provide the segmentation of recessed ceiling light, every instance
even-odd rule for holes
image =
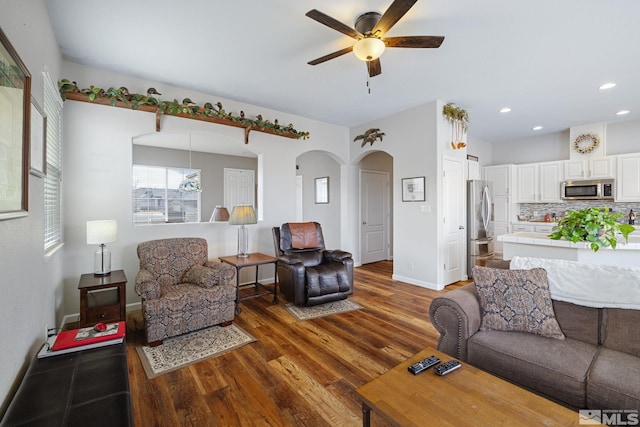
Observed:
[[[501,113],[507,113],[511,111],[511,108],[507,107],[505,107],[501,109],[498,111]]]
[[[610,82],[603,84],[598,88],[601,90],[611,89],[612,88],[616,86],[616,83]]]
[[[532,130],[537,131],[543,129],[543,127],[541,126],[536,126],[532,128]]]
[[[629,114],[630,111],[628,110],[621,110],[616,113],[616,115],[624,115]]]

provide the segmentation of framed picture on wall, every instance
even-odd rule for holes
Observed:
[[[329,203],[329,177],[320,177],[315,179],[315,204],[325,204]]]
[[[31,81],[31,76],[24,64],[0,28],[0,173],[2,177],[0,185],[0,220],[22,217],[28,215],[28,188],[30,157],[30,143]]]
[[[402,202],[412,202],[425,201],[425,177],[413,177],[409,178],[402,178]]]

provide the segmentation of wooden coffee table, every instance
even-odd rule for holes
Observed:
[[[428,348],[372,381],[356,389],[363,400],[363,426],[369,426],[371,410],[395,426],[493,426],[498,425],[521,426],[568,426],[579,425],[579,413],[562,406],[465,363],[458,369],[444,376],[437,376],[431,368],[415,376],[407,371],[409,365],[435,354],[443,363],[453,358],[432,348]]]

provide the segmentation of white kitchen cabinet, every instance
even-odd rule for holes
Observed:
[[[561,193],[560,188],[563,177],[562,162],[550,162],[548,163],[543,163],[539,164],[539,189],[540,191],[538,201],[547,203],[554,202],[561,202]]]
[[[522,203],[534,203],[538,201],[538,164],[524,164],[522,165],[517,165],[517,202]]]
[[[587,170],[588,166],[586,160],[574,160],[570,161],[564,161],[564,175],[566,180],[576,180],[585,179],[588,173]]]
[[[505,196],[512,195],[514,172],[513,173],[514,165],[508,164],[504,165],[487,166],[483,168],[483,179],[492,183],[493,196]]]
[[[518,224],[520,225],[513,225],[512,228],[514,232],[530,232],[534,231],[533,228],[533,226],[529,225],[522,225]]]
[[[629,155],[621,155],[617,156],[616,202],[636,202],[640,201],[640,154],[631,154]]]
[[[591,179],[604,178],[611,178],[615,177],[615,172],[616,166],[615,157],[604,157],[602,158],[583,160],[570,160],[564,162],[564,179],[569,180]]]
[[[560,185],[563,178],[563,162],[546,162],[541,163],[517,165],[517,201],[520,203],[546,203],[561,202]]]
[[[537,225],[533,226],[533,231],[535,232],[544,233],[548,234],[551,233],[555,225],[556,224],[547,224],[543,225]]]
[[[615,178],[616,162],[616,157],[604,157],[606,158],[593,159],[589,160],[589,178]]]

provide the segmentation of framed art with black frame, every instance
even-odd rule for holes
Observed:
[[[402,178],[402,202],[412,202],[425,201],[425,177],[420,177]]]
[[[28,215],[28,188],[30,161],[30,145],[31,76],[24,64],[0,28],[0,220],[22,217]]]

